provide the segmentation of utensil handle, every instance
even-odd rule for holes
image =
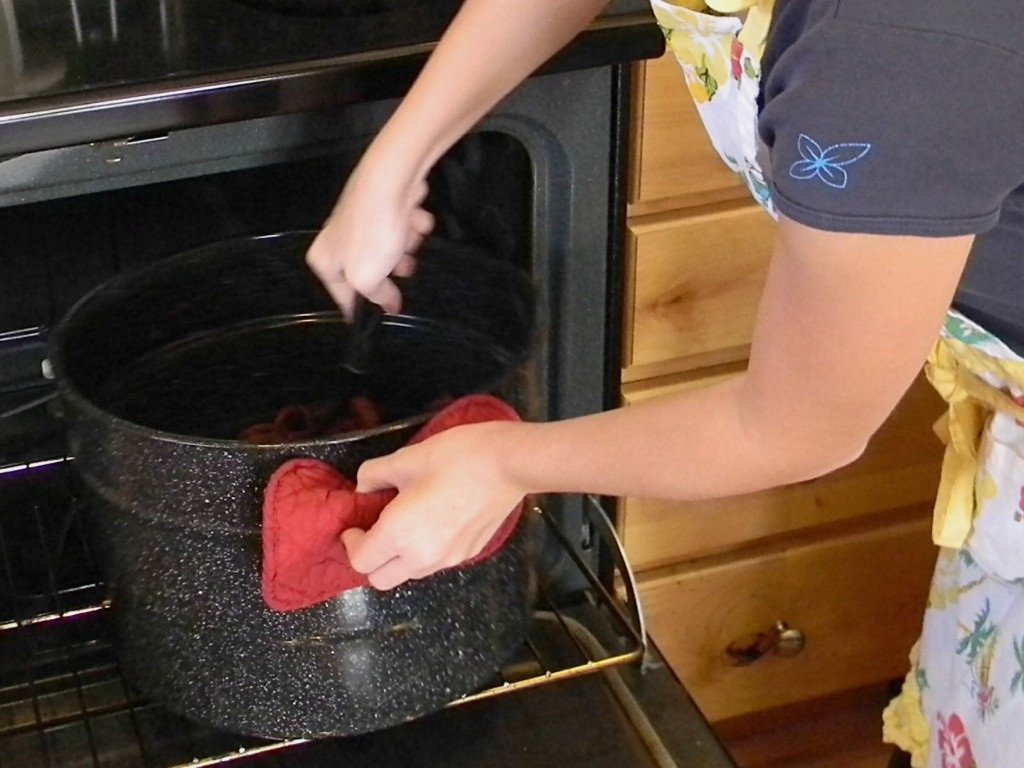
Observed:
[[[366,372],[369,359],[372,339],[383,318],[384,312],[380,306],[361,295],[357,294],[353,309],[353,318],[349,336],[349,343],[345,360],[345,367],[354,373],[361,374]]]

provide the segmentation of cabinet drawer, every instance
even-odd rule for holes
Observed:
[[[747,194],[741,180],[721,160],[712,145],[690,95],[682,71],[670,51],[658,59],[637,64],[635,70],[633,117],[633,132],[634,142],[629,193],[629,203],[690,195],[723,192],[739,197]]]
[[[848,466],[817,479],[777,489],[725,499],[686,503],[649,499],[627,498],[620,505],[619,526],[628,558],[636,571],[685,561],[792,532],[915,505],[933,503],[941,467],[943,447],[929,426],[943,413],[943,403],[922,374],[875,436],[860,459]],[[717,376],[708,379],[684,381],[671,385],[656,385],[629,392],[624,399],[628,405],[662,393],[674,392],[722,378]]]
[[[755,204],[741,204],[673,217],[651,217],[630,222],[627,256],[627,272],[624,367],[649,366],[677,360],[679,370],[707,363],[707,353],[722,353],[722,359],[745,359],[773,246],[774,220]]]
[[[908,651],[918,636],[936,551],[930,540],[930,519],[922,508],[916,519],[906,519],[882,529],[867,530],[829,541],[790,548],[761,556],[640,582],[641,599],[651,637],[707,717],[715,721],[900,677],[906,673]],[[746,666],[735,666],[725,650],[732,642],[746,642],[781,619],[805,635],[805,648],[791,658],[769,653]]]

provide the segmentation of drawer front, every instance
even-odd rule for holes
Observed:
[[[716,721],[901,677],[907,672],[907,655],[919,632],[936,552],[930,540],[930,522],[923,509],[918,518],[812,545],[790,548],[767,555],[640,583],[640,592],[649,632],[662,653],[710,721]],[[803,634],[806,644],[797,655],[788,657],[770,652],[745,666],[735,666],[726,650],[730,645],[749,646],[758,633],[766,632],[780,619]]]
[[[820,478],[764,492],[720,500],[684,503],[649,499],[626,498],[620,506],[619,525],[627,555],[636,571],[685,561],[792,532],[915,505],[933,503],[941,467],[943,446],[929,427],[945,410],[942,402],[922,374],[855,463]],[[626,404],[638,402],[653,396],[720,380],[722,375],[706,379],[686,381],[664,386],[655,385],[627,393]]]
[[[629,195],[630,203],[723,191],[738,196],[747,194],[739,177],[726,166],[714,150],[688,91],[682,71],[670,52],[660,58],[637,64],[636,71],[633,136],[635,141]]]
[[[677,360],[679,370],[706,364],[708,353],[722,353],[722,359],[744,359],[750,340],[773,246],[774,221],[755,204],[743,204],[703,213],[630,222],[626,272],[632,282],[627,288],[624,367],[649,366]]]

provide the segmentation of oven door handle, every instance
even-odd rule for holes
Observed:
[[[606,543],[622,582],[622,587],[626,594],[625,607],[630,610],[630,617],[646,650],[647,640],[646,623],[641,605],[639,591],[634,571],[626,556],[624,546],[599,497],[589,494],[586,498],[588,502],[584,507],[589,521]],[[615,606],[619,601],[612,601]]]

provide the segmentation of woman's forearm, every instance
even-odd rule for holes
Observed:
[[[865,441],[856,435],[848,442],[833,439],[823,444],[815,435],[779,424],[777,429],[752,428],[746,421],[743,406],[744,374],[724,382],[647,401],[639,404],[566,421],[516,425],[500,460],[509,476],[531,492],[582,492],[613,496],[640,496],[692,500],[713,498],[757,491],[819,476],[858,458]]]
[[[502,98],[571,40],[599,13],[609,0],[466,0],[412,87],[370,149],[412,171],[414,177],[422,177],[446,151]]]
[[[747,372],[725,382],[570,421],[524,425],[517,438],[504,441],[496,460],[515,484],[529,492],[582,492],[695,500],[745,493],[816,477],[855,460],[915,379],[937,335],[970,250],[971,238],[909,238],[822,232],[782,218],[762,299]]]

